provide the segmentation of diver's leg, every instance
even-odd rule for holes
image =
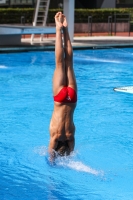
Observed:
[[[62,14],[63,13],[59,12],[55,15],[56,30],[56,34],[55,51],[56,67],[54,72],[53,81],[53,92],[54,96],[58,94],[58,93],[61,89],[62,87],[66,85],[66,74],[65,69],[64,56],[64,52],[62,39],[62,35],[61,31],[63,27],[62,22],[61,24],[62,18]]]
[[[76,80],[73,67],[73,51],[70,39],[68,30],[66,17],[63,14],[63,28],[64,38],[64,42],[65,58],[65,64],[67,76],[67,86],[71,87],[76,91],[77,91],[77,87]]]

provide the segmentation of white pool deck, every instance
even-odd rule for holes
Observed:
[[[111,36],[86,36],[84,37],[74,37],[74,39],[72,43],[72,45],[74,49],[81,48],[100,48],[114,46],[133,46],[133,37],[129,37]],[[51,38],[50,37],[48,38],[44,38],[42,43],[41,44],[39,38],[35,38],[34,43],[31,45],[49,46],[54,46],[55,44],[55,37]],[[24,39],[23,37],[22,42],[24,44],[30,44],[30,39]]]
[[[128,37],[110,36],[97,36],[99,37],[93,36],[94,37],[89,36],[87,37],[74,37],[74,42],[73,40],[72,45],[74,50],[83,49],[91,49],[110,48],[120,48],[129,47],[133,47],[133,37]],[[51,37],[47,38],[44,38],[42,43],[41,41],[40,43],[40,38],[35,38],[32,44],[30,38],[22,38],[21,41],[21,45],[9,45],[1,46],[0,48],[0,52],[9,52],[28,51],[45,51],[50,50],[54,51],[55,47],[55,37],[51,38]]]

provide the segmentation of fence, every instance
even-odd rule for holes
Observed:
[[[109,35],[112,35],[114,31],[114,35],[116,35],[117,31],[119,32],[123,31],[121,32],[128,32],[129,37],[130,35],[130,33],[133,29],[133,23],[131,15],[129,13],[125,14],[119,14],[115,13],[114,15],[108,16],[107,17],[107,22],[104,22],[102,28],[102,30],[100,30],[100,22],[98,23],[99,25],[99,31],[102,32],[108,32]],[[88,16],[88,34],[91,35],[92,35],[93,32],[97,32],[96,30],[94,31],[94,27],[93,27],[96,23],[96,22],[93,18],[93,16]],[[122,25],[125,26],[123,29]],[[119,27],[119,31],[118,29]],[[104,29],[103,27],[104,26]]]

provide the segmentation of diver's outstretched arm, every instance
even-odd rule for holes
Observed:
[[[50,158],[49,159],[51,162],[54,161],[56,155],[55,152],[56,147],[57,149],[58,141],[55,139],[57,138],[51,137],[50,140],[49,146],[48,150]]]
[[[70,153],[74,151],[75,142],[75,138],[74,137],[70,140],[68,140],[68,145]]]

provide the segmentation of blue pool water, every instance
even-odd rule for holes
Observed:
[[[133,198],[133,133],[133,94],[119,93],[113,91],[114,87],[133,85],[133,49],[124,48],[126,49],[112,49],[94,50],[74,51],[74,65],[78,86],[78,102],[74,117],[76,128],[76,142],[74,154],[67,158],[59,158],[56,162],[56,166],[50,166],[47,160],[47,148],[49,141],[49,124],[53,108],[52,89],[52,79],[54,68],[54,52],[30,52],[26,53],[0,54],[0,154],[0,200],[83,200],[132,200]]]

